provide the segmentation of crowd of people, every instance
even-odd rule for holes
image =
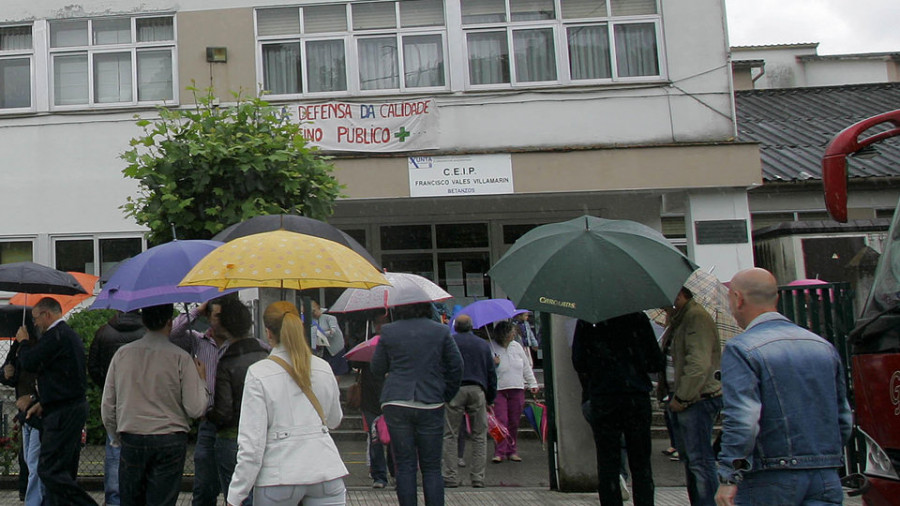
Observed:
[[[228,505],[336,505],[346,503],[345,466],[330,433],[344,418],[337,378],[353,369],[360,375],[360,409],[367,429],[369,469],[373,488],[385,488],[393,478],[399,505],[416,505],[418,473],[427,505],[443,505],[445,489],[464,485],[460,470],[468,466],[470,486],[485,487],[486,463],[521,462],[516,439],[527,392],[539,393],[533,366],[538,341],[526,318],[499,321],[476,329],[469,315],[456,316],[451,326],[434,320],[431,303],[398,306],[371,322],[380,338],[370,362],[346,362],[347,342],[335,318],[312,305],[312,340],[306,336],[302,312],[289,301],[272,302],[262,314],[264,340],[253,337],[251,312],[235,295],[226,295],[177,316],[171,303],[119,314],[98,330],[88,355],[80,338],[65,322],[58,302],[46,297],[33,306],[31,322],[21,328],[2,370],[3,382],[14,386],[23,429],[23,455],[28,474],[25,505],[96,505],[76,481],[82,433],[89,410],[85,393],[88,376],[103,389],[100,411],[107,438],[104,471],[105,505],[176,504],[192,425],[198,420],[194,462],[193,505],[215,505],[224,497]],[[643,311],[596,323],[577,321],[572,344],[572,361],[583,387],[582,411],[591,427],[596,447],[598,492],[601,505],[619,505],[630,495],[637,506],[655,504],[650,442],[652,374],[671,423],[672,445],[684,466],[691,505],[842,503],[837,471],[852,423],[839,357],[829,342],[797,326],[776,312],[777,288],[774,276],[761,268],[735,274],[729,289],[730,310],[745,332],[721,347],[715,323],[686,287],[665,310],[668,322],[660,340]],[[488,456],[488,415],[508,430]],[[459,448],[465,439],[472,445],[468,464]],[[714,442],[713,426],[721,415],[723,431]],[[201,317],[210,325],[204,332],[193,329]],[[812,408],[819,414],[814,422],[803,418]],[[631,495],[622,476],[630,471]]]

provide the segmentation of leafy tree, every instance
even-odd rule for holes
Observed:
[[[89,350],[97,330],[116,314],[116,310],[80,310],[72,313],[66,321],[72,329],[80,336],[84,344],[86,353]],[[105,444],[106,433],[100,415],[100,406],[102,399],[103,385],[96,385],[88,378],[86,395],[90,407],[86,427],[88,435],[88,444],[99,445]]]
[[[159,120],[152,121],[136,116],[145,134],[130,141],[131,148],[120,156],[129,164],[123,171],[125,176],[139,181],[139,195],[128,199],[122,207],[126,214],[150,229],[148,240],[153,246],[171,240],[174,231],[179,239],[207,239],[229,225],[262,214],[298,214],[322,220],[332,213],[334,201],[340,196],[340,186],[332,175],[333,165],[305,143],[299,123],[291,120],[287,111],[273,106],[259,98],[248,98],[233,92],[236,105],[220,107],[212,89],[201,91],[191,86],[197,106],[192,110],[158,108]]]

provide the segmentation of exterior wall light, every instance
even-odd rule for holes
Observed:
[[[227,47],[206,47],[206,58],[207,62],[216,63],[223,63],[227,62]]]

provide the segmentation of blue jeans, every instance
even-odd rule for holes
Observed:
[[[812,506],[837,505],[843,504],[843,494],[837,469],[825,469],[793,470],[769,470],[744,474],[744,480],[739,484],[735,502],[736,506],[764,506],[786,504]]]
[[[23,446],[25,458],[28,470],[28,481],[25,499],[25,506],[41,506],[45,494],[44,487],[38,475],[38,467],[40,451],[40,431],[26,424],[23,427]]]
[[[671,415],[676,439],[676,447],[684,463],[686,475],[688,493],[692,506],[703,505],[715,506],[715,496],[718,486],[716,455],[712,446],[712,434],[714,421],[722,409],[723,403],[721,395],[717,397],[702,399],[688,406],[686,410]]]
[[[227,497],[227,492],[235,469],[238,450],[238,444],[236,439],[233,439],[217,436],[215,442],[215,458],[217,465],[220,488]],[[243,506],[251,506],[253,502],[252,499],[253,496],[252,491],[242,503]]]
[[[417,463],[422,475],[425,504],[429,506],[443,506],[444,502],[443,478],[441,472],[444,419],[444,408],[428,409],[419,409],[390,405],[386,405],[383,410],[391,438],[391,446],[397,466],[397,495],[400,506],[417,506],[416,486],[416,471]]]
[[[369,459],[370,475],[374,482],[382,483],[386,485],[388,483],[387,474],[387,460],[392,460],[389,454],[386,460],[385,454],[386,446],[372,438],[370,433],[367,437],[368,445],[368,455]],[[371,428],[375,419],[378,415],[368,411],[362,410],[362,414],[366,422],[366,426]]]
[[[187,441],[187,434],[183,433],[160,435],[145,435],[121,434],[122,447],[119,472],[121,503],[126,506],[137,505],[174,506],[177,502],[185,461]]]
[[[118,471],[121,453],[121,447],[112,446],[112,440],[111,435],[107,434],[105,449],[104,472],[104,480],[105,502],[106,506],[116,506],[120,505],[119,482]]]
[[[208,421],[204,420],[199,423],[196,444],[194,451],[194,462],[195,474],[192,492],[192,506],[216,506],[220,490],[220,486],[215,455],[215,448],[216,430],[215,425]]]

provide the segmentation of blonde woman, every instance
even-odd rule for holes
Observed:
[[[301,502],[306,506],[345,505],[346,489],[342,479],[348,472],[328,431],[337,427],[342,418],[337,382],[327,362],[312,355],[297,308],[289,302],[281,301],[270,304],[262,317],[267,336],[273,348],[270,358],[251,365],[247,372],[239,422],[237,463],[227,495],[228,505],[239,505],[253,490],[253,504],[257,506],[296,505]]]

